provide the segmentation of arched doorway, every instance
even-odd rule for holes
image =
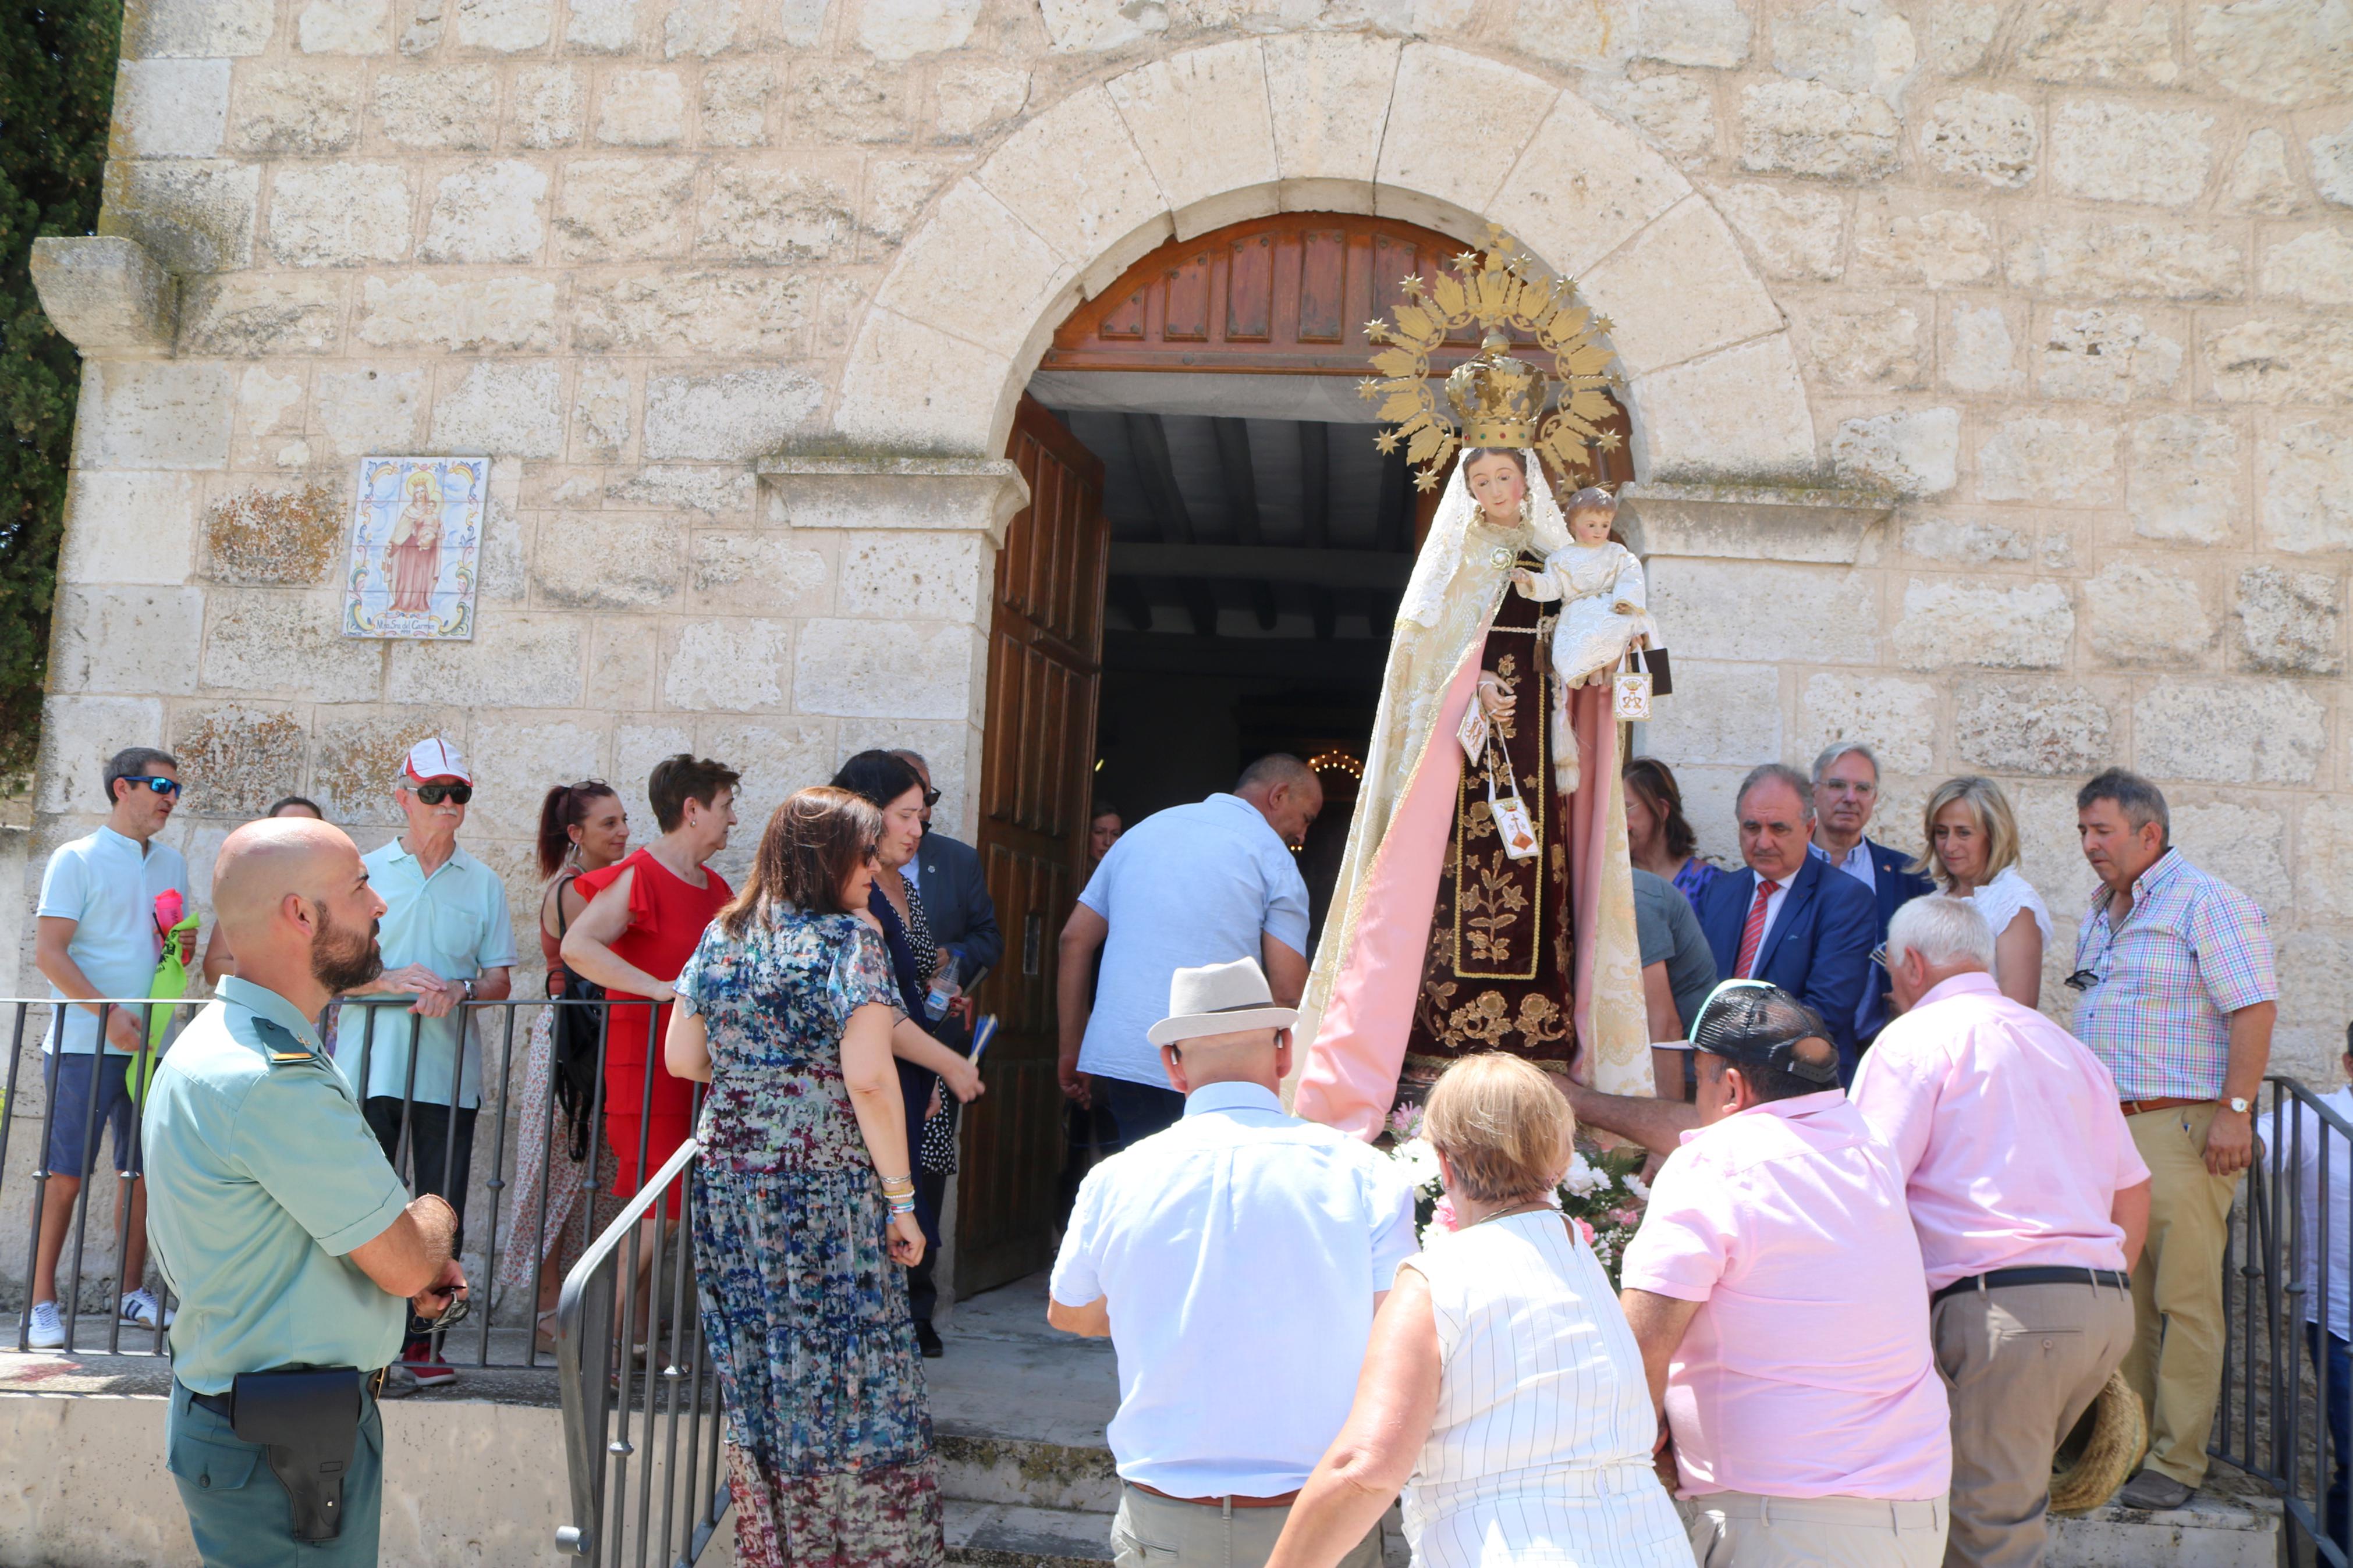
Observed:
[[[1084,840],[1092,801],[1107,797],[1128,819],[1229,786],[1240,765],[1273,750],[1316,759],[1328,805],[1302,858],[1312,893],[1329,889],[1345,837],[1395,611],[1436,494],[1415,490],[1402,457],[1381,458],[1356,381],[1367,374],[1363,323],[1394,307],[1408,275],[1427,276],[1465,247],[1460,239],[1391,218],[1311,212],[1261,218],[1161,246],[1058,328],[1017,414],[1008,452],[1030,487],[1031,502],[1009,522],[996,576],[978,837],[1008,952],[983,996],[1003,1025],[987,1067],[990,1091],[970,1120],[958,1192],[956,1289],[965,1294],[1021,1277],[1046,1263],[1064,1152],[1063,1103],[1056,1081],[1055,940],[1089,869]],[[1631,478],[1630,448],[1598,455],[1609,479]],[[1440,375],[1478,346],[1468,332],[1431,366]]]

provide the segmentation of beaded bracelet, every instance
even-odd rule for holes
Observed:
[[[917,1206],[912,1202],[892,1202],[889,1212],[894,1216],[905,1214],[913,1214]]]

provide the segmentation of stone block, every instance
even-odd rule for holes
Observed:
[[[982,138],[1008,123],[1022,112],[1030,99],[1031,72],[1018,66],[958,64],[944,67],[935,78],[933,129],[938,140],[965,143]],[[707,139],[711,114],[707,102],[704,117]]]
[[[83,367],[74,432],[75,465],[81,468],[219,468],[226,465],[231,415],[228,367],[221,363],[90,360]]]
[[[646,147],[672,146],[684,140],[688,101],[685,79],[678,70],[664,68],[618,70],[607,75],[598,100],[596,140],[609,145]]]
[[[866,313],[843,372],[834,426],[842,439],[884,449],[959,453],[977,456],[1001,451],[1012,421],[1014,400],[1006,395],[1015,379],[1010,355],[981,352],[937,329],[878,308]]]
[[[1509,43],[1514,55],[1567,69],[1607,68],[1622,63],[1637,33],[1638,7],[1623,0],[1522,0],[1514,9]]]
[[[383,55],[392,49],[390,0],[307,0],[297,18],[297,40],[304,54]]]
[[[1274,211],[1277,160],[1264,62],[1258,40],[1250,39],[1194,49],[1158,60],[1110,79],[1105,88],[1169,210],[1180,216],[1180,234],[1198,233]]]
[[[2284,140],[2277,130],[2267,127],[2253,131],[2228,176],[2224,189],[2230,205],[2242,210],[2271,216],[2285,216],[2305,204],[2301,187],[2290,166]]]
[[[251,358],[333,352],[341,343],[344,286],[341,279],[305,275],[240,273],[190,279],[183,306],[179,346],[182,353],[211,356]]]
[[[136,241],[118,237],[39,237],[34,239],[28,267],[44,310],[56,329],[86,354],[115,350],[135,353],[171,349],[176,335],[180,303],[177,281]]]
[[[1278,168],[1285,188],[1284,206],[1293,210],[1339,201],[1373,182],[1401,47],[1397,40],[1356,34],[1308,33],[1271,37],[1262,44]]]
[[[49,689],[61,693],[187,694],[195,689],[195,672],[190,652],[201,642],[206,598],[202,590],[189,587],[68,585],[57,592],[54,613],[54,639],[48,668]]]
[[[858,45],[878,59],[902,60],[963,47],[980,15],[980,0],[864,0],[858,9]]]
[[[746,22],[746,9],[740,0],[670,0],[662,19],[663,54],[670,58],[693,56],[707,58],[753,42]]]
[[[1642,376],[1635,395],[1645,414],[1646,475],[1657,479],[1787,480],[1811,477],[1818,469],[1813,426],[1801,378],[1786,331]]]
[[[2229,422],[2189,414],[2163,414],[2135,423],[2130,431],[2130,472],[2126,497],[2135,532],[2144,538],[2201,544],[2220,543],[2235,532],[2242,463],[2237,431]]]
[[[787,691],[794,671],[791,625],[784,620],[755,618],[724,620],[699,619],[665,624],[662,698],[666,708],[695,711],[744,712],[786,708]]]
[[[339,636],[340,597],[332,592],[307,593],[261,589],[215,589],[209,628],[202,638],[202,686],[248,695],[280,694],[321,703],[367,702],[380,698],[385,663],[384,643]]]
[[[37,765],[35,771],[36,810],[45,813],[89,813],[95,816],[104,806],[103,773],[108,758],[127,745],[165,743],[164,703],[153,699],[50,695],[43,702]]]
[[[825,782],[846,755],[837,746],[833,721],[820,719],[750,722],[718,718],[702,720],[695,725],[698,753],[723,759],[744,774],[733,800],[740,822],[729,852],[742,856],[746,868],[769,817],[787,795],[799,789]],[[740,888],[743,879],[721,868]]]
[[[1938,701],[1937,689],[1933,684],[1888,677],[1867,677],[1824,673],[1809,678],[1800,691],[1799,720],[1792,752],[1799,760],[1811,759],[1834,742],[1861,742],[1873,747],[1883,770],[1891,775],[1927,773],[1933,766]]]
[[[983,696],[982,674],[987,645],[987,626],[953,622],[813,619],[802,625],[797,660],[792,669],[794,707],[803,713],[859,717],[977,721]]]
[[[1769,294],[1749,270],[1728,228],[1704,198],[1693,195],[1583,275],[1586,297],[1614,321],[1609,340],[1626,374],[1635,376],[1778,331],[1784,322]]]
[[[1131,45],[1149,35],[1164,32],[1168,25],[1167,10],[1162,5],[1136,7],[1117,5],[1111,0],[1040,0],[1040,10],[1051,47],[1057,53],[1101,53]]]
[[[840,541],[835,612],[840,616],[987,624],[996,553],[987,540],[970,533],[929,534],[895,531],[885,532],[851,532]]]
[[[2299,553],[2353,550],[2353,429],[2317,420],[2284,426],[2264,437],[2258,444],[2257,458],[2262,499],[2258,514],[2263,541],[2270,548]]]
[[[599,776],[607,756],[605,726],[562,720],[539,720],[523,710],[476,714],[470,728],[469,760],[476,773],[476,791],[466,827],[469,836],[531,838],[536,832],[539,806],[552,783]]]
[[[1969,89],[1939,101],[1922,118],[1916,136],[1920,153],[1931,165],[1956,178],[1979,181],[1997,189],[2021,189],[2033,180],[2042,146],[2035,109],[2012,94]]]
[[[256,70],[239,75],[231,101],[227,132],[229,148],[254,156],[279,153],[315,155],[346,151],[355,142],[364,80],[361,67],[321,60],[299,67]]]
[[[2353,326],[2337,314],[2307,321],[2286,318],[2254,318],[2208,333],[2202,345],[2211,393],[2223,401],[2264,404],[2320,404],[2353,401]]]
[[[875,237],[892,245],[902,241],[935,193],[957,172],[954,164],[926,161],[877,161],[867,168],[865,229]]]
[[[192,473],[84,469],[74,474],[68,493],[58,574],[60,583],[176,585],[186,582],[193,565],[196,515],[203,482]]]
[[[585,160],[568,164],[555,213],[556,253],[563,260],[582,261],[649,258],[684,255],[693,210],[694,165],[683,160]]]
[[[2038,381],[2042,395],[2054,399],[2082,398],[2110,402],[2161,398],[2170,394],[2180,375],[2184,352],[2180,342],[2159,331],[2136,311],[2096,307],[2080,310],[2058,310],[2049,312],[2040,338]]]
[[[2023,389],[2026,375],[2016,361],[2015,343],[2007,314],[1999,303],[1976,308],[1956,302],[1947,314],[1940,356],[1941,377],[1945,384],[1960,392],[2012,394]]]
[[[377,121],[385,137],[400,146],[435,149],[483,150],[496,144],[500,79],[494,67],[477,66],[385,73],[375,79],[375,107]]]
[[[2309,304],[2327,306],[2353,305],[2353,238],[2339,229],[2314,229],[2266,247],[2261,267],[2260,288],[2263,294],[2295,300]]]
[[[1918,312],[1900,303],[1864,308],[1820,310],[1806,322],[1807,354],[1822,384],[1845,389],[1866,388],[1907,389],[1922,386],[1931,342],[1923,341]]]
[[[2297,822],[2297,856],[2298,910],[2309,920],[2353,920],[2353,799],[2337,793],[2306,803]]]
[[[699,511],[711,518],[743,518],[751,513],[757,488],[754,476],[739,468],[702,468],[654,465],[615,477],[607,483],[607,500],[627,507],[680,509]]]
[[[245,485],[213,499],[204,517],[208,574],[215,582],[242,585],[314,586],[324,584],[341,555],[348,514],[336,487],[319,483]]]
[[[1517,238],[1562,275],[1576,277],[1622,247],[1683,203],[1692,206],[1690,183],[1633,133],[1572,94],[1559,97],[1498,192],[1490,210]],[[1697,241],[1708,271],[1735,280],[1739,301],[1757,291],[1736,254],[1729,262],[1713,254],[1704,223],[1686,218],[1659,240],[1684,256]]]
[[[549,180],[545,169],[518,159],[469,165],[439,179],[428,215],[427,235],[417,252],[422,259],[438,262],[512,263],[536,260],[546,238],[543,206]]]
[[[429,709],[356,716],[323,715],[318,722],[312,763],[311,793],[331,821],[348,826],[390,826],[404,821],[391,793],[406,752],[419,741],[439,734],[455,735],[462,732],[463,717]]]
[[[560,372],[554,361],[518,363],[483,363],[471,367],[437,399],[433,411],[431,442],[437,449],[532,458],[560,457],[564,441]]]
[[[1402,51],[1377,163],[1377,183],[1475,212],[1485,210],[1559,95],[1552,86],[1514,67],[1434,44],[1410,43]],[[1465,163],[1462,149],[1481,145],[1483,155]]]
[[[1894,102],[1917,65],[1916,39],[1908,22],[1879,0],[1827,0],[1821,5],[1774,20],[1770,31],[1775,68],[1785,76],[1820,81],[1847,92],[1874,92]]]
[[[658,610],[679,596],[687,538],[685,524],[676,518],[607,512],[565,513],[543,522],[534,558],[535,604],[559,609]]]
[[[2238,298],[2245,287],[2246,258],[2243,249],[2226,235],[2208,228],[2129,220],[2110,222],[2062,220],[2019,227],[2005,254],[2006,277],[2013,286],[2059,297],[2166,298],[2190,301]]]
[[[2112,504],[2118,497],[2117,432],[2114,426],[2082,418],[2060,419],[2029,415],[2003,422],[1981,439],[1978,452],[1978,488],[1980,500],[2032,501],[2044,504],[2071,501],[2090,505]]]
[[[823,616],[832,609],[832,572],[826,553],[790,538],[760,531],[697,532],[692,539],[687,574],[691,606],[698,613],[723,615],[767,613],[791,616]]]
[[[2293,886],[2284,853],[2286,818],[2281,811],[2234,802],[2170,804],[2168,814],[2172,840],[2196,866],[2252,897],[2275,927],[2295,911]]]
[[[1752,172],[1778,172],[1828,180],[1856,182],[1876,180],[1894,172],[1900,160],[1900,125],[1888,101],[1873,93],[1843,91],[1820,81],[1767,81],[1743,88],[1739,108],[1740,167]]]
[[[2078,100],[2062,105],[2052,118],[2051,165],[2053,181],[2062,194],[2083,198],[2179,207],[2196,201],[2203,190],[2214,159],[2208,135],[2216,122],[2211,115],[2194,110],[2144,110],[2121,101]]]
[[[2311,137],[2306,143],[2313,184],[2322,198],[2337,205],[2353,205],[2353,121],[2349,121],[2334,133],[2324,132]]]
[[[1936,289],[1978,283],[1994,274],[1998,259],[1993,230],[1977,214],[1964,209],[1925,207],[1883,198],[1866,198],[1855,216],[1855,258],[1861,272],[1894,283],[1915,283]]]
[[[1750,18],[1737,0],[1655,0],[1642,8],[1635,54],[1639,58],[1687,66],[1734,68],[1746,62],[1750,50]]]
[[[516,143],[523,148],[537,149],[572,145],[579,137],[584,89],[579,72],[568,66],[526,68],[517,72],[508,115]]]
[[[552,0],[457,0],[457,37],[459,46],[509,54],[539,49],[547,44],[552,35]]]
[[[260,817],[279,798],[300,791],[308,743],[306,730],[294,713],[234,704],[180,712],[175,718],[171,749],[180,761],[180,774],[186,786],[180,810],[189,816],[233,818],[241,821]]]
[[[110,162],[103,175],[103,202],[97,223],[100,235],[129,238],[143,246],[164,268],[181,275],[232,269],[251,265],[260,176],[259,166],[220,160],[140,160]]]
[[[856,230],[854,203],[849,184],[824,170],[808,168],[806,155],[790,166],[772,167],[730,164],[715,168],[699,218],[695,247],[703,255],[776,263],[802,263],[830,258],[845,252]]]
[[[1968,683],[1961,690],[1956,713],[1955,738],[1962,763],[1990,773],[2075,778],[2096,771],[2114,761],[2112,716],[2105,701],[2091,689],[2051,680]]]
[[[823,144],[892,142],[905,139],[911,121],[915,77],[903,68],[893,65],[861,68],[836,58],[824,71],[804,72],[788,79],[786,107],[788,122],[797,129],[788,139]]]
[[[1949,491],[1956,485],[1961,416],[1954,408],[1937,408],[1844,420],[1833,442],[1832,454],[1840,484],[1890,489],[1909,496],[1931,496]]]
[[[2104,659],[2115,664],[2178,667],[2200,665],[2214,644],[2215,627],[2198,581],[2178,572],[2139,561],[2114,560],[2083,585],[2083,598],[2090,647]]]
[[[1655,754],[1672,759],[1676,767],[1712,763],[1746,765],[1783,755],[1783,730],[1779,668],[1774,665],[1700,661],[1690,666],[1690,680],[1677,679],[1675,692],[1656,701],[1644,744]]]
[[[378,347],[439,348],[453,353],[545,352],[554,347],[556,285],[553,279],[529,276],[444,278],[426,273],[368,276],[362,285],[360,319],[355,334],[361,342]]]
[[[1649,565],[1653,611],[1670,635],[1675,655],[1691,659],[1872,665],[1880,659],[1878,591],[1873,574],[1826,567],[1654,557]]]
[[[357,366],[348,371],[322,371],[317,377],[316,421],[332,456],[343,458],[405,452],[417,441],[426,376],[421,370]]]
[[[471,642],[401,641],[391,644],[385,695],[398,702],[438,702],[472,707],[575,708],[582,704],[582,658],[586,638],[586,617],[568,615],[505,614],[483,617]]]
[[[615,54],[628,52],[633,47],[638,28],[638,0],[575,0],[567,6],[567,21],[565,40],[571,50],[592,53]]]
[[[1717,209],[1744,241],[1760,271],[1768,278],[1808,282],[1833,280],[1840,275],[1846,203],[1835,194],[1784,188],[1757,181],[1712,187],[1708,193]]]
[[[878,304],[961,335],[965,341],[1008,360],[1024,352],[1035,326],[1065,299],[1073,297],[1080,264],[1057,255],[1032,227],[975,181],[966,179],[953,186],[942,199],[932,220],[907,242],[880,293]],[[936,357],[923,372],[925,379],[938,375],[941,366]]]
[[[656,684],[659,667],[659,620],[652,617],[597,616],[593,626],[586,688],[591,702],[602,711],[644,711],[656,706]]]
[[[227,59],[123,59],[119,65],[109,142],[110,155],[118,158],[187,157],[208,158],[220,154],[226,132],[231,74]]]
[[[1641,481],[1625,488],[1618,523],[1630,547],[1640,556],[1694,557],[1853,565],[1862,559],[1865,540],[1887,521],[1893,499],[1880,493],[1776,484],[1702,483],[1683,484]]]
[[[2275,107],[2304,110],[2353,97],[2353,10],[2341,0],[2239,0],[2235,3],[2200,5],[2193,8],[2189,32],[2191,57],[2202,77],[2231,94]]]
[[[669,272],[585,280],[575,286],[573,338],[575,348],[589,353],[698,353],[759,352],[787,354],[798,346],[809,320],[811,289],[807,279],[797,274],[731,269],[681,273]]]
[[[738,148],[765,146],[769,140],[765,121],[766,104],[778,91],[776,71],[764,60],[718,62],[705,70],[702,82],[700,139],[705,146]]]
[[[292,266],[340,266],[403,260],[410,251],[412,196],[407,171],[396,163],[338,163],[280,164],[273,175],[269,242],[276,259]]]
[[[2156,86],[2174,86],[2179,75],[2172,49],[2172,7],[2158,0],[2120,0],[2120,4],[2093,0],[2038,0],[2022,21],[2012,58],[2022,76],[2047,82]]]
[[[1711,83],[1685,72],[1665,72],[1639,79],[1592,79],[1582,84],[1583,94],[1605,111],[1636,127],[1656,149],[1688,168],[1704,163],[1715,151],[1717,132]]]
[[[1900,617],[1891,636],[1899,663],[1905,668],[1929,670],[1966,665],[2023,669],[2054,669],[2065,665],[2076,619],[2063,586],[2046,580],[2010,584],[1947,578],[1914,578],[1907,583]]]
[[[263,53],[273,32],[276,7],[269,0],[129,0],[122,8],[120,52],[125,59],[175,58],[208,58],[254,56]]]
[[[1987,519],[1940,514],[1921,517],[1905,527],[1901,546],[1905,553],[1946,564],[1981,566],[2000,563],[2022,563],[2030,559],[2029,537],[2021,531]]]
[[[650,381],[647,399],[643,446],[648,458],[740,462],[775,450],[793,436],[806,430],[822,401],[823,388],[807,372],[785,366],[708,375],[656,376]]]
[[[2230,784],[2306,784],[2316,778],[2325,741],[2326,710],[2318,700],[2292,681],[2242,679],[2233,680],[2164,680],[2141,691],[2134,707],[2136,767],[2151,778]]]
[[[1983,0],[1949,0],[1930,12],[1928,58],[1931,67],[1945,77],[1961,77],[1976,71],[1983,63],[1994,34],[2001,19],[2001,7]]]
[[[1025,331],[1042,279],[1054,279],[1050,256],[1071,270],[1088,265],[1123,268],[1173,233],[1165,198],[1108,93],[1091,89],[1076,94],[1014,132],[971,179],[952,188],[936,211],[932,226],[945,245],[969,245],[972,267],[1010,299],[1019,321],[975,340],[1010,353]],[[904,265],[936,286],[954,287],[945,252],[924,247],[925,236],[910,247]],[[958,293],[960,308],[984,310],[965,295]],[[902,292],[886,284],[885,297],[902,298]]]
[[[2333,675],[2343,670],[2342,637],[2344,586],[2340,579],[2324,573],[2293,571],[2260,564],[2241,571],[2235,609],[2241,662],[2248,668],[2276,673]]]

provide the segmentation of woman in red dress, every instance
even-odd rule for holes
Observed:
[[[575,887],[591,900],[563,938],[560,955],[569,973],[605,987],[609,1002],[604,1064],[606,1131],[617,1157],[616,1194],[629,1195],[686,1141],[691,1128],[694,1084],[669,1073],[659,1046],[667,1034],[675,982],[712,920],[733,895],[726,881],[703,863],[724,847],[735,818],[732,797],[739,773],[714,761],[682,752],[656,765],[647,786],[661,837],[611,866],[579,877]],[[671,1218],[679,1213],[676,1190],[666,1205]]]

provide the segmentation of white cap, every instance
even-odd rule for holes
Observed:
[[[437,737],[419,742],[407,752],[404,767],[404,781],[413,784],[452,778],[470,785],[474,782],[462,753],[451,743]]]

